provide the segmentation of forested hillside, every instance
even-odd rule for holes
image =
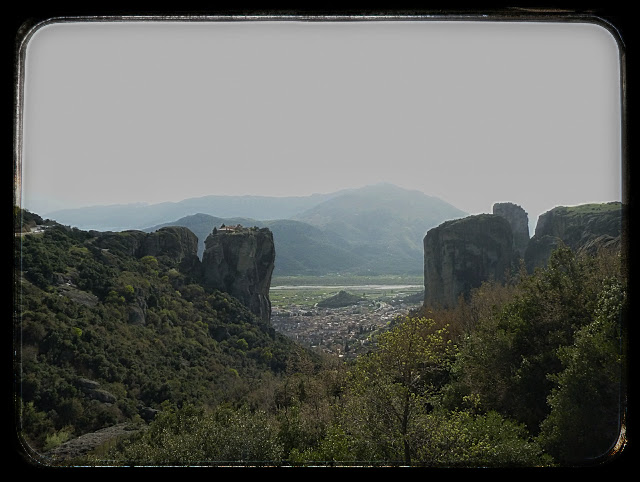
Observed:
[[[625,443],[626,384],[622,318],[626,303],[626,289],[616,254],[604,253],[592,258],[576,257],[568,248],[555,251],[548,268],[529,275],[524,272],[504,285],[488,281],[455,308],[437,311],[427,308],[394,321],[387,331],[376,334],[376,349],[350,363],[314,370],[299,366],[286,377],[285,382],[261,407],[218,408],[209,412],[198,405],[165,411],[145,433],[122,443],[109,454],[118,464],[133,460],[159,465],[195,460],[210,464],[229,459],[237,463],[363,465],[403,465],[437,467],[484,467],[591,466],[615,461]]]
[[[21,435],[35,451],[48,449],[54,440],[78,435],[118,423],[139,421],[144,414],[152,413],[166,401],[179,406],[188,401],[204,408],[248,398],[261,378],[283,372],[288,358],[298,352],[292,343],[259,320],[234,298],[218,291],[205,291],[201,285],[180,271],[180,266],[166,256],[146,256],[139,259],[127,253],[125,240],[131,233],[114,233],[109,238],[53,224],[41,233],[24,234],[16,245],[16,282],[15,305],[17,312],[15,330],[20,380],[17,387],[22,412]]]
[[[554,252],[547,266],[529,274],[524,268],[503,283],[487,281],[451,309],[427,307],[394,320],[385,330],[373,333],[373,350],[348,363],[312,354],[276,333],[269,324],[260,321],[226,293],[208,292],[170,256],[131,256],[126,248],[128,233],[112,233],[107,244],[98,234],[53,225],[42,232],[22,235],[16,245],[16,322],[18,426],[20,439],[39,464],[190,465],[317,465],[512,466],[585,465],[607,462],[623,446],[626,408],[625,317],[627,301],[626,269],[620,252],[603,250],[594,255],[577,254],[563,245]],[[132,435],[72,459],[55,456],[56,448],[81,434],[126,423]],[[142,305],[145,317],[135,316]]]

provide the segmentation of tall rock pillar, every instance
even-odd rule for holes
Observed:
[[[513,234],[513,245],[515,253],[521,258],[524,258],[524,254],[527,248],[530,239],[528,214],[521,206],[508,202],[493,204],[493,214],[503,217],[508,221],[511,226]]]
[[[460,295],[467,296],[473,288],[479,287],[482,282],[489,280],[503,281],[507,272],[511,267],[513,256],[513,237],[511,228],[507,220],[500,216],[489,214],[481,214],[446,222],[428,231],[424,239],[424,260],[425,306],[448,307],[455,305]]]
[[[243,228],[239,226],[232,228],[216,229],[205,239],[205,248],[202,259],[203,273],[203,282],[206,287],[220,290],[227,293],[236,298],[263,320],[269,322],[271,314],[271,305],[269,297],[269,291],[275,259],[275,249],[272,232],[266,228]]]

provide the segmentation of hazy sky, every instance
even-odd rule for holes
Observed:
[[[62,206],[173,201],[212,194],[303,195],[371,184],[384,181],[439,197],[470,213],[489,212],[494,202],[511,201],[521,205],[532,219],[554,206],[621,200],[620,70],[618,45],[608,30],[591,23],[536,23],[364,21],[360,22],[238,21],[234,22],[102,22],[54,23],[38,29],[27,44],[24,84],[23,171],[23,206],[42,214]]]

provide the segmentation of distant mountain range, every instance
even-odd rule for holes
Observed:
[[[204,248],[204,241],[214,228],[222,224],[267,227],[273,232],[276,250],[275,275],[317,275],[333,273],[343,273],[367,275],[388,274],[421,274],[423,269],[423,238],[427,231],[447,220],[467,216],[464,212],[438,198],[416,191],[404,189],[384,183],[357,189],[300,197],[216,196],[189,199],[178,203],[164,203],[152,205],[125,205],[82,208],[51,213],[46,217],[81,229],[108,230],[138,229],[149,232],[168,225],[188,227],[198,238],[200,257]]]
[[[46,213],[37,213],[63,224],[74,226],[84,230],[113,231],[121,231],[131,229],[143,229],[149,226],[173,221],[182,217],[198,213],[208,214],[223,218],[280,219],[287,219],[341,193],[337,192],[329,194],[315,194],[308,196],[289,197],[251,196],[224,196],[214,195],[188,199],[177,202],[168,202],[153,204],[126,204],[95,206],[58,210]]]

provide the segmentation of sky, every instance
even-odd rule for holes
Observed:
[[[43,215],[62,207],[174,201],[214,194],[300,196],[387,182],[443,199],[470,214],[490,212],[494,203],[508,201],[521,205],[532,219],[555,206],[622,200],[619,44],[610,31],[595,23],[455,21],[360,21],[356,22],[250,21],[191,22],[187,21],[51,22],[36,28],[25,44],[20,162],[22,206]]]

